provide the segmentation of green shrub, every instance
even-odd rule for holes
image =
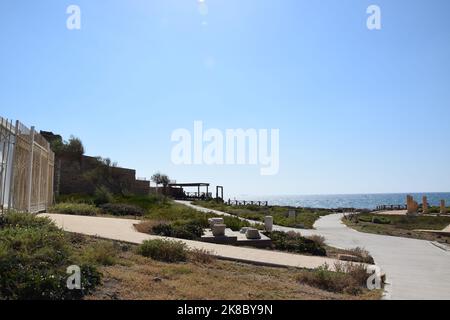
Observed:
[[[326,250],[318,243],[313,240],[303,237],[299,234],[294,232],[288,232],[288,233],[277,231],[267,232],[266,235],[272,239],[273,248],[277,250],[290,252],[301,253],[305,253],[310,254],[316,256],[326,256]]]
[[[101,241],[95,243],[89,247],[82,253],[81,260],[87,263],[92,264],[100,265],[109,266],[113,265],[117,263],[117,257],[119,249],[113,242],[107,241]]]
[[[77,299],[90,292],[94,287],[100,283],[100,275],[92,265],[81,265],[83,290],[68,290],[66,285],[67,277],[66,270],[69,265],[79,264],[73,260],[72,251],[68,240],[63,232],[47,219],[39,218],[29,214],[7,214],[1,217],[0,232],[0,300],[5,299]]]
[[[112,194],[106,187],[102,186],[99,187],[95,189],[94,201],[95,205],[99,206],[104,204],[113,202],[114,199]]]
[[[374,216],[372,219],[372,223],[379,224],[390,224],[391,222],[388,218],[382,217],[378,217]]]
[[[59,203],[49,208],[49,212],[54,213],[74,215],[93,216],[97,215],[100,211],[99,209],[92,205],[81,203]]]
[[[147,240],[142,243],[137,249],[137,253],[143,256],[151,258],[155,260],[172,263],[175,262],[186,261],[188,256],[188,251],[186,246],[183,242],[166,240],[158,240]]]
[[[240,218],[227,216],[222,216],[223,219],[226,226],[234,231],[238,231],[245,227],[250,227],[251,225],[249,222],[238,219]]]
[[[205,224],[204,221],[200,220],[193,219],[186,222],[179,223],[175,223],[175,230],[181,230],[185,231],[193,236],[192,239],[200,238],[204,233],[204,228],[208,227],[208,224]]]
[[[173,228],[171,224],[164,223],[160,223],[152,227],[152,230],[153,234],[166,237],[172,237],[173,233]]]
[[[152,194],[147,196],[135,195],[129,195],[123,196],[116,198],[116,202],[121,203],[129,204],[133,205],[138,206],[147,211],[148,209],[155,208],[164,207],[168,207],[170,204],[166,197],[159,194]]]
[[[360,221],[370,223],[373,221],[373,216],[371,215],[358,215],[356,216],[358,221]]]
[[[162,223],[155,225],[152,229],[153,234],[159,235],[161,236],[177,238],[191,240],[195,240],[199,238],[204,234],[203,230],[205,226],[203,222],[198,220],[192,220],[188,221],[179,222],[171,224]]]
[[[8,212],[10,213],[4,215],[0,215],[0,228],[12,227],[31,228],[45,228],[53,230],[58,230],[58,228],[53,224],[49,218],[41,217],[37,217],[34,215],[26,213],[12,212]]]
[[[316,220],[325,215],[332,213],[333,212],[317,209],[300,208],[285,206],[272,206],[264,207],[266,206],[248,205],[232,206],[214,201],[194,201],[194,204],[208,208],[217,210],[231,214],[243,218],[263,222],[266,215],[273,216],[275,224],[284,226],[302,228],[312,228]],[[290,218],[286,216],[289,210],[296,210],[297,214],[297,218]]]
[[[142,216],[145,214],[145,210],[138,206],[134,205],[127,204],[113,203],[108,203],[100,206],[101,209],[106,213],[118,216]]]
[[[66,195],[58,195],[56,198],[56,203],[66,202],[69,203],[79,203],[94,204],[94,196],[89,195],[85,194],[68,194]]]

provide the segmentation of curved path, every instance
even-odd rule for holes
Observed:
[[[336,260],[324,257],[309,256],[266,250],[215,244],[188,240],[176,239],[186,244],[191,249],[207,250],[219,258],[261,265],[281,267],[291,267],[313,269],[321,266],[326,263],[333,267]],[[58,214],[42,214],[38,216],[48,217],[65,231],[100,237],[101,238],[114,240],[137,244],[141,244],[144,240],[161,239],[173,240],[173,238],[167,238],[141,233],[136,230],[134,226],[140,222],[139,220],[116,218],[96,217]]]
[[[279,226],[274,226],[274,230],[285,231],[295,231],[307,236],[316,234],[326,237],[326,243],[332,246],[347,249],[362,247],[369,251],[374,258],[377,265],[381,267],[387,276],[386,298],[391,299],[450,299],[450,252],[437,247],[429,241],[379,235],[359,232],[345,226],[341,221],[343,214],[333,214],[321,218],[314,224],[315,230],[304,230]],[[226,214],[219,211],[207,209],[184,202],[178,202],[204,212],[213,212],[217,214]],[[259,223],[255,221],[249,221]]]

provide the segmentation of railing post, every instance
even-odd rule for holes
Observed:
[[[35,126],[31,127],[30,136],[30,140],[31,144],[30,149],[29,173],[28,180],[28,187],[27,192],[28,190],[28,197],[27,210],[30,214],[31,213],[31,209],[32,189],[33,166],[34,148],[34,144]]]

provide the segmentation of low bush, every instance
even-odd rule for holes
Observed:
[[[277,231],[267,232],[266,235],[272,239],[272,244],[274,249],[277,250],[297,253],[310,254],[316,256],[326,256],[326,250],[320,245],[314,241],[307,238],[303,237],[298,233],[294,232],[288,232],[288,233]]]
[[[378,217],[374,216],[372,219],[372,223],[379,224],[390,224],[391,222],[391,220],[387,218],[383,217]]]
[[[219,203],[215,201],[194,201],[194,204],[208,208],[225,212],[243,218],[263,222],[265,216],[273,216],[275,224],[284,226],[302,228],[312,229],[315,221],[321,217],[332,213],[332,211],[322,210],[323,209],[300,208],[285,206],[269,206],[245,205],[233,206],[223,203]],[[289,210],[295,210],[297,214],[295,218],[289,218],[287,214]]]
[[[182,242],[178,241],[164,240],[158,240],[147,240],[142,243],[137,249],[137,253],[141,255],[155,260],[172,263],[182,261],[186,261],[188,257],[188,251],[186,245]]]
[[[193,235],[193,239],[199,238],[203,236],[204,232],[204,228],[208,227],[208,224],[204,222],[206,221],[193,219],[193,220],[188,221],[183,223],[175,223],[175,230],[180,229],[184,230],[190,234]]]
[[[117,263],[117,257],[119,252],[119,248],[112,242],[108,241],[99,241],[101,242],[96,242],[90,246],[83,252],[81,256],[81,260],[87,263],[97,265],[111,266]]]
[[[8,213],[0,216],[0,228],[14,227],[17,228],[45,228],[49,230],[59,230],[51,221],[49,218],[40,217],[38,218],[34,215],[26,213],[12,212]]]
[[[171,224],[162,222],[154,226],[153,225],[151,232],[156,235],[167,237],[172,237],[173,233],[173,227]]]
[[[13,214],[9,213],[1,217],[0,232],[0,300],[5,299],[77,299],[92,291],[94,287],[100,283],[100,275],[93,265],[81,264],[74,259],[72,250],[64,232],[58,229],[50,220],[27,214]],[[66,285],[67,279],[66,268],[74,264],[80,265],[82,274],[82,284],[83,290],[69,290]]]
[[[49,208],[48,212],[54,213],[74,215],[93,216],[98,215],[96,214],[100,213],[100,209],[92,205],[87,204],[83,203],[59,203]]]
[[[311,271],[305,271],[297,276],[298,281],[304,284],[324,290],[337,293],[344,293],[354,295],[360,294],[366,287],[366,282],[369,276],[365,266],[358,264],[347,264],[349,263],[342,264],[338,263],[335,267],[335,271],[331,271],[328,264]]]
[[[112,194],[106,187],[102,186],[99,187],[95,189],[94,201],[95,205],[99,206],[104,204],[113,202],[114,199]]]
[[[145,214],[145,210],[138,206],[134,205],[127,204],[113,203],[108,203],[100,206],[100,207],[104,213],[113,215],[118,216],[142,216]]]
[[[123,203],[138,206],[143,209],[147,211],[152,208],[169,207],[170,203],[167,198],[162,195],[158,194],[152,194],[147,196],[133,195],[128,195],[119,197],[115,199],[117,203]]]
[[[90,195],[85,194],[81,194],[75,193],[77,194],[58,195],[56,198],[56,203],[60,203],[64,202],[71,203],[79,203],[94,204],[95,197]]]
[[[353,218],[357,218],[355,219],[358,221],[370,223],[373,221],[373,216],[371,215],[357,215]]]
[[[351,255],[353,255],[359,257],[361,262],[364,263],[371,264],[375,264],[375,262],[373,258],[368,251],[363,248],[358,247],[353,249],[347,250]]]
[[[249,222],[238,219],[240,218],[227,216],[222,216],[223,219],[226,226],[234,231],[238,231],[245,227],[250,227],[251,225]]]
[[[172,223],[161,223],[156,225],[152,227],[152,233],[156,235],[191,240],[195,240],[199,238],[204,234],[203,230],[205,227],[204,223],[200,220],[191,220],[187,221]]]
[[[325,245],[325,241],[326,241],[325,237],[318,235],[313,235],[306,238],[309,239],[313,241],[319,246],[323,246]]]

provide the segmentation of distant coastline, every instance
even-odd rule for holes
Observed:
[[[331,195],[272,195],[265,196],[239,195],[230,197],[230,199],[254,201],[268,201],[269,205],[292,206],[298,207],[325,208],[329,209],[344,208],[375,209],[379,205],[404,205],[406,202],[406,195],[412,195],[419,203],[423,196],[427,196],[429,204],[433,206],[438,206],[441,199],[444,199],[449,206],[450,204],[450,192],[420,192],[418,193],[389,193],[367,194],[353,194]]]

